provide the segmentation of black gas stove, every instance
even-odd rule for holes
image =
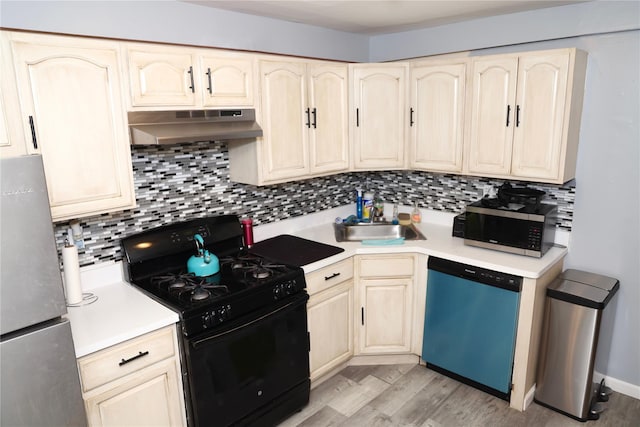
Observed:
[[[192,427],[225,427],[233,425],[272,426],[308,403],[310,389],[309,370],[309,338],[306,308],[308,298],[303,270],[299,267],[288,265],[269,259],[268,254],[259,255],[248,253],[243,245],[242,228],[239,220],[234,214],[198,219],[159,227],[124,238],[122,242],[127,280],[158,301],[179,313],[181,333],[181,356],[188,424]],[[188,261],[197,251],[194,234],[202,235],[204,248],[219,261],[219,271],[204,277],[188,274]]]
[[[156,299],[178,312],[182,320],[183,333],[187,336],[192,336],[228,321],[232,321],[304,290],[305,286],[304,273],[301,268],[271,261],[265,257],[248,253],[243,246],[241,227],[236,216],[227,215],[197,219],[157,228],[123,239],[122,243],[127,262],[127,280],[139,287]],[[205,246],[220,259],[220,272],[204,278],[186,272],[187,261],[196,249],[193,236],[197,233],[204,237]]]

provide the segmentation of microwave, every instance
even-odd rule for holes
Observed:
[[[464,244],[474,246],[534,257],[541,257],[554,245],[557,206],[549,204],[540,204],[534,207],[518,205],[494,208],[484,206],[479,201],[466,206],[464,217]]]

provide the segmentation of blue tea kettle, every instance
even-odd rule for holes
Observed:
[[[213,275],[219,272],[220,268],[219,260],[215,255],[210,253],[208,250],[204,249],[204,241],[201,235],[195,233],[194,240],[196,244],[197,254],[190,257],[187,264],[187,271],[201,277],[205,277]]]

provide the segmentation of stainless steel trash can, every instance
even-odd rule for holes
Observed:
[[[537,382],[534,400],[538,403],[581,421],[598,418],[602,408],[600,401],[606,400],[610,390],[602,383],[598,385],[592,382],[602,314],[604,309],[619,288],[619,280],[612,278],[582,271],[569,269],[562,273],[547,289],[546,305],[537,374]]]

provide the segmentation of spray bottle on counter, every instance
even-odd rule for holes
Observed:
[[[358,220],[362,220],[363,216],[362,195],[362,190],[360,189],[356,189],[357,196],[356,197],[356,215]]]
[[[368,191],[364,193],[363,200],[363,219],[368,222],[373,222],[374,195],[374,193]]]

